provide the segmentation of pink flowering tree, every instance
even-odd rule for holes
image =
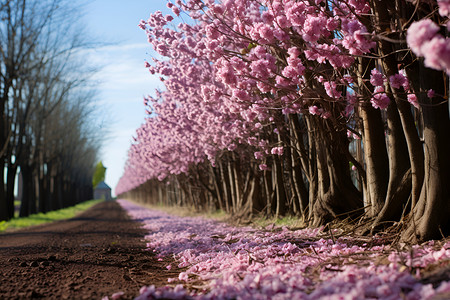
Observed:
[[[449,128],[446,76],[446,38],[439,33],[446,18],[447,1],[439,1],[439,16],[435,4],[421,3],[416,7],[404,0],[397,6],[388,1],[362,0],[332,1],[272,0],[263,1],[245,0],[210,1],[192,0],[185,2],[168,3],[175,16],[164,16],[159,11],[139,25],[145,30],[154,49],[165,58],[146,65],[152,73],[159,73],[167,89],[155,99],[148,99],[146,104],[151,115],[137,132],[136,142],[131,148],[124,176],[116,189],[119,193],[137,190],[142,194],[149,193],[149,185],[163,189],[155,180],[171,179],[171,189],[180,193],[177,199],[195,198],[188,188],[194,186],[210,199],[220,207],[232,207],[228,212],[236,212],[250,202],[250,207],[276,214],[295,213],[317,226],[339,217],[356,217],[364,213],[369,225],[366,229],[376,230],[400,220],[403,215],[408,215],[410,222],[403,239],[429,239],[450,228],[443,217],[450,210],[448,189],[443,180],[450,169],[449,160],[444,154],[450,150],[449,141],[443,137]],[[187,23],[181,23],[176,30],[173,25],[175,17],[192,19]],[[415,56],[424,56],[423,62]],[[418,23],[410,22],[426,18]]]
[[[196,49],[200,26],[181,24],[179,32],[165,26],[172,18],[157,12],[151,16],[147,23],[141,23],[154,47],[165,59],[159,61],[155,59],[153,65],[147,64],[150,72],[160,74],[166,88],[165,92],[158,92],[156,98],[145,98],[145,104],[150,115],[142,126],[137,130],[135,142],[131,147],[125,173],[116,190],[120,194],[142,185],[151,179],[166,180],[177,186],[182,198],[190,200],[190,204],[197,202],[192,199],[192,185],[197,189],[205,188],[207,196],[202,194],[202,198],[208,198],[214,207],[217,206],[231,212],[236,211],[246,202],[254,209],[252,199],[257,196],[255,192],[246,193],[247,189],[255,185],[256,177],[252,175],[248,180],[242,178],[236,168],[246,162],[245,168],[253,170],[250,166],[256,159],[246,159],[246,152],[238,146],[238,141],[246,140],[251,132],[249,131],[250,123],[246,121],[236,109],[235,104],[230,101],[230,91],[220,82],[215,79],[215,71],[206,57],[198,53]],[[250,201],[242,201],[241,205],[230,206],[229,195],[223,195],[231,187],[234,192],[234,200],[244,193]],[[238,155],[228,155],[226,151],[235,151]],[[209,179],[203,179],[205,172],[211,175]],[[210,166],[205,168],[204,161],[209,161]],[[212,166],[217,167],[220,171],[213,170]],[[152,185],[160,186],[153,181]]]

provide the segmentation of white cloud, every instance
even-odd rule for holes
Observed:
[[[106,46],[86,52],[86,56],[94,63],[103,67],[93,79],[98,82],[97,88],[99,104],[104,107],[106,121],[108,125],[110,138],[106,141],[102,151],[102,161],[107,168],[106,182],[114,189],[123,171],[131,141],[137,128],[144,122],[145,114],[145,108],[143,104],[143,96],[153,94],[155,89],[163,86],[158,78],[151,75],[144,65],[145,59],[149,59],[148,53],[152,46],[147,43],[134,43],[136,44],[113,45]]]

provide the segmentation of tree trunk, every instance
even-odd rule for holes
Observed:
[[[281,159],[275,155],[274,159],[273,170],[272,170],[274,178],[274,185],[276,200],[276,204],[275,213],[276,217],[285,216],[287,211],[287,207],[286,194],[284,185],[283,180],[283,172]]]
[[[228,173],[230,190],[231,206],[231,212],[234,213],[235,213],[236,209],[237,189],[236,185],[235,184],[236,182],[234,176],[233,167],[233,163],[234,162],[230,161],[228,163]]]
[[[317,181],[318,181],[316,198],[312,207],[312,222],[313,226],[318,226],[323,225],[337,218],[355,217],[360,215],[362,206],[361,196],[351,180],[349,162],[346,158],[345,152],[348,148],[348,141],[345,133],[341,131],[334,131],[328,130],[328,121],[317,118],[314,121],[317,134],[315,138],[317,142],[315,143],[317,154],[316,158],[317,162]]]
[[[382,121],[380,110],[373,108],[368,98],[359,105],[359,114],[363,123],[363,132],[362,136],[364,144],[364,158],[366,166],[366,178],[364,196],[364,203],[367,208],[366,212],[368,217],[375,217],[379,213],[383,206],[385,201],[387,191],[389,175],[388,160],[384,130],[384,125]],[[369,78],[370,68],[366,69],[369,65],[366,59],[361,58],[359,66],[359,85],[362,87],[360,93],[367,97],[371,97],[363,87],[365,83],[363,80]]]
[[[225,209],[227,213],[231,213],[231,209],[232,203],[230,192],[231,192],[231,188],[229,182],[229,180],[227,174],[226,175],[227,170],[224,165],[228,163],[224,162],[223,162],[219,164],[219,165],[223,191],[224,193]]]
[[[376,218],[372,226],[372,233],[381,225],[391,225],[393,221],[398,221],[401,216],[410,195],[411,187],[411,182],[404,181],[411,178],[410,166],[406,140],[402,128],[402,126],[395,102],[392,102],[387,109],[388,128],[389,136],[388,146],[389,158],[389,181],[386,199],[383,207]]]
[[[265,205],[266,215],[268,216],[272,216],[274,212],[272,209],[272,206],[274,194],[273,189],[272,182],[271,177],[272,179],[272,172],[274,171],[264,170],[263,173],[264,187],[266,203]]]
[[[441,96],[437,96],[431,99],[420,98],[424,125],[424,130],[423,134],[425,159],[424,163],[425,169],[425,175],[422,189],[419,200],[412,214],[408,229],[403,233],[402,238],[405,242],[415,238],[419,241],[423,241],[431,239],[437,239],[450,233],[450,220],[448,217],[450,214],[450,186],[449,182],[450,174],[450,140],[449,136],[450,128],[450,120],[449,115],[448,100]],[[436,91],[436,95],[447,95],[447,76],[443,73],[423,67],[421,71],[421,92],[426,93],[427,90],[432,89]]]
[[[31,167],[24,165],[20,166],[22,177],[22,197],[21,201],[20,214],[19,212],[20,217],[25,217],[36,212],[36,208],[34,188],[33,181],[33,173]]]
[[[412,193],[411,197],[412,205],[414,206],[419,197],[424,175],[423,166],[423,161],[424,157],[421,143],[418,135],[417,130],[411,110],[411,106],[407,101],[406,97],[399,97],[405,92],[403,88],[397,89],[393,88],[392,92],[399,114],[403,128],[404,134],[406,138],[412,174]],[[408,66],[409,69],[416,64],[410,56],[402,55],[401,60],[397,60],[395,52],[397,45],[404,49],[408,46],[406,44],[400,45],[394,44],[386,40],[381,39],[378,43],[380,55],[384,57],[381,61],[385,75],[389,78],[399,72],[398,64],[401,63]],[[392,23],[392,15],[389,14],[389,11],[396,12],[394,17],[398,18],[402,12],[400,7],[394,7],[393,2],[385,1],[374,1],[373,6],[375,18],[375,26],[378,32],[385,32],[389,30]],[[409,76],[413,76],[412,82],[416,81],[418,70],[408,73]]]
[[[15,181],[17,173],[17,165],[11,165],[11,161],[10,163],[10,167],[9,165],[7,173],[6,194],[6,203],[8,211],[8,215],[10,219],[14,217],[14,193]]]
[[[9,220],[8,208],[6,200],[5,186],[4,183],[4,172],[0,172],[0,221],[4,221]]]

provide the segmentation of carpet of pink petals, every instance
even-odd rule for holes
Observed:
[[[179,265],[168,265],[167,269],[181,268],[178,278],[169,279],[168,286],[161,288],[152,286],[142,287],[138,299],[338,299],[432,299],[439,295],[450,293],[450,281],[443,281],[435,287],[420,282],[421,270],[432,264],[438,264],[450,260],[450,242],[445,243],[440,249],[436,249],[433,242],[414,247],[403,252],[392,249],[388,245],[374,246],[353,242],[351,237],[328,238],[318,239],[322,232],[318,229],[291,230],[273,226],[260,230],[250,227],[234,227],[227,224],[199,217],[183,217],[175,216],[156,210],[147,209],[125,200],[118,200],[121,206],[127,211],[131,218],[142,223],[148,233],[146,237],[148,249],[155,252],[160,260],[171,255]],[[383,257],[385,263],[379,263]]]

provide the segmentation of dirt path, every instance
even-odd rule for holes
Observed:
[[[145,251],[144,232],[137,223],[130,220],[123,209],[116,202],[102,202],[75,218],[0,235],[0,299],[100,299],[104,296],[110,296],[117,291],[123,291],[125,300],[138,296],[140,286],[153,284],[159,286],[167,284],[167,278],[176,277],[177,273],[170,272],[165,267],[169,262],[159,262],[151,252]]]

